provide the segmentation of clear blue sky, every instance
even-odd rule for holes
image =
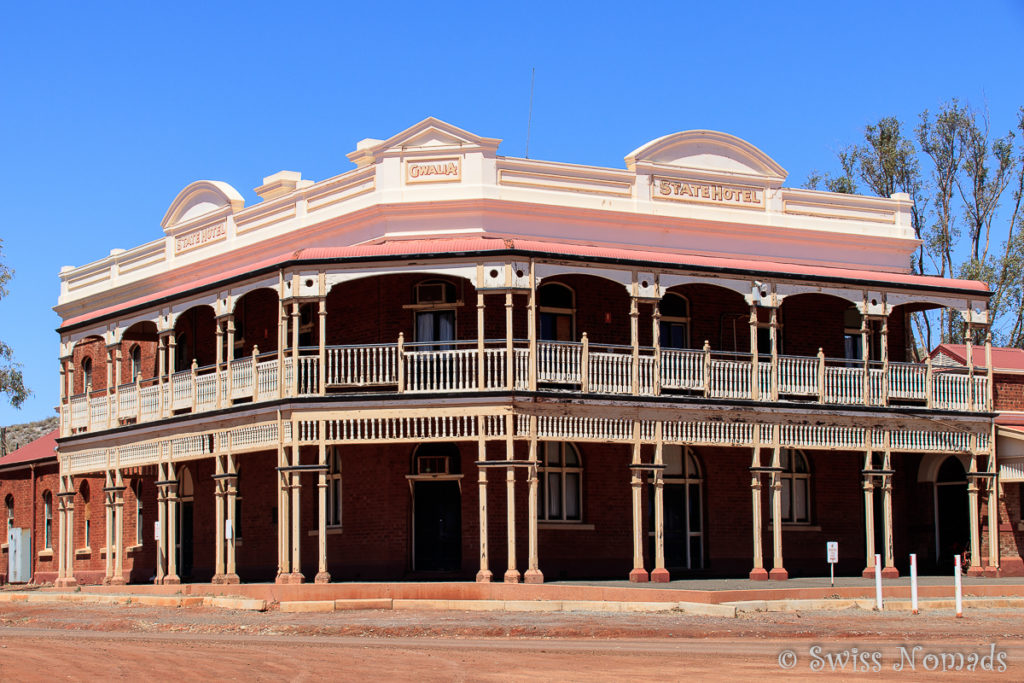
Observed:
[[[834,169],[834,151],[859,138],[865,125],[891,114],[913,123],[918,113],[954,96],[990,110],[993,130],[1007,131],[1024,101],[1024,3],[1012,0],[974,2],[885,2],[850,3],[530,2],[486,3],[258,3],[7,3],[0,24],[0,230],[5,262],[16,271],[9,296],[0,301],[0,338],[12,345],[35,395],[19,412],[0,404],[0,426],[49,416],[58,400],[57,276],[60,266],[83,264],[162,236],[159,221],[179,190],[194,179],[226,180],[252,202],[262,177],[286,168],[318,181],[352,167],[344,155],[363,137],[387,137],[431,114],[484,136],[503,138],[499,154],[524,154],[531,67],[537,68],[530,157],[622,168],[625,154],[653,138],[684,129],[711,128],[735,134],[759,146],[789,171],[788,185],[800,185],[812,168]]]

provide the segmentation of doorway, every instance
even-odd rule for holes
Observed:
[[[663,477],[664,539],[665,567],[670,570],[691,570],[704,568],[702,476],[699,464],[692,450],[679,445],[665,445],[663,452],[665,468]],[[650,514],[651,524],[651,557],[655,555],[655,544],[654,516]],[[654,496],[650,494],[649,499],[653,505]]]
[[[412,569],[417,572],[455,572],[461,569],[462,522],[461,517],[461,475],[458,470],[458,449],[453,443],[438,444],[424,444],[418,447],[413,456],[413,474],[408,476],[412,485],[413,505],[413,546]]]
[[[178,573],[182,581],[191,579],[194,565],[194,496],[193,481],[188,467],[182,467],[179,472],[179,508],[177,537],[178,543],[176,548],[178,568]]]
[[[966,552],[970,549],[970,524],[968,514],[968,498],[966,472],[960,460],[954,456],[948,456],[939,467],[934,486],[935,526],[935,553],[937,570],[944,574],[953,572],[954,556]]]

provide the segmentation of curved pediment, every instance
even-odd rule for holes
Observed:
[[[711,174],[724,174],[763,178],[769,181],[781,182],[788,175],[785,169],[758,148],[743,139],[721,132],[706,130],[690,130],[663,136],[640,147],[625,157],[627,167],[634,171],[638,165],[651,165],[657,167],[674,167]]]
[[[234,212],[244,207],[244,200],[240,193],[227,183],[219,181],[200,180],[187,185],[177,196],[171,204],[161,222],[161,226],[166,232],[178,225],[228,207]]]

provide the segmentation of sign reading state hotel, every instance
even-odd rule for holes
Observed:
[[[175,253],[180,253],[205,244],[218,239],[225,237],[226,233],[226,226],[223,222],[217,225],[203,228],[175,237]]]
[[[746,208],[764,208],[764,189],[744,186],[694,182],[672,180],[661,178],[655,178],[656,186],[655,198],[678,201],[717,204],[735,205]]]

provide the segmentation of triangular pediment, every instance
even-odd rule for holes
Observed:
[[[642,146],[625,157],[627,168],[634,170],[645,167],[665,171],[677,169],[708,176],[733,176],[745,178],[749,180],[760,179],[770,184],[781,183],[788,175],[785,169],[758,148],[746,141],[728,134],[709,130],[691,130],[664,136]]]
[[[428,118],[385,140],[366,139],[360,142],[356,150],[348,154],[348,158],[360,167],[377,161],[386,156],[400,156],[404,157],[426,155],[440,153],[464,153],[470,151],[480,151],[487,155],[494,156],[501,139],[482,137],[435,118]]]

